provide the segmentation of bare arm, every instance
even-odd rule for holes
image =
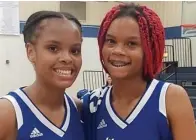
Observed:
[[[189,98],[186,91],[181,87],[176,85],[170,85],[167,92],[166,97],[166,108],[169,121],[172,131],[174,139],[175,140],[196,140],[196,127],[194,115],[192,106]]]
[[[1,132],[0,133],[0,140],[16,140],[16,134],[17,130],[16,123],[16,119],[14,107],[12,105],[8,100],[4,99],[0,99],[0,127]]]

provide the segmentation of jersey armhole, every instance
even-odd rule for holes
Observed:
[[[7,95],[0,98],[4,99],[8,99],[6,100],[10,101],[14,108],[16,116],[17,124],[18,131],[20,129],[23,124],[23,117],[21,109],[19,105],[14,97],[10,95]]]
[[[171,83],[165,83],[162,88],[161,91],[159,99],[159,112],[163,114],[161,115],[164,115],[167,119],[166,105],[166,96],[167,90],[170,84]]]

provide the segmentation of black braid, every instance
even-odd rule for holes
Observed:
[[[39,11],[34,13],[28,18],[28,19],[25,25],[23,30],[24,40],[25,43],[29,43],[27,42],[33,43],[32,41],[36,36],[36,29],[37,29],[39,24],[40,24],[42,20],[52,18],[66,18],[71,21],[75,23],[78,27],[81,33],[82,31],[81,23],[72,15],[68,13],[64,12],[63,13],[52,11]]]
[[[25,25],[23,30],[24,40],[25,43],[31,42],[32,44],[32,38],[35,37],[36,29],[38,25],[39,25],[42,20],[50,18],[63,18],[63,17],[59,12],[51,11],[40,11],[33,13],[28,19]]]
[[[82,26],[80,22],[76,17],[69,13],[65,12],[61,12],[62,15],[66,17],[64,18],[66,18],[71,21],[75,23],[78,27],[81,33],[82,33]]]

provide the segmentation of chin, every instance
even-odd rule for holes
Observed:
[[[131,71],[130,69],[128,70],[117,70],[119,71],[115,70],[111,70],[109,71],[110,75],[113,79],[117,79],[121,80],[125,79],[123,80],[128,79],[130,79],[131,77],[131,79],[138,75],[138,73],[134,71]]]
[[[117,79],[124,79],[128,77],[128,73],[126,72],[116,72],[112,71],[110,72],[109,72],[111,77]]]
[[[61,89],[65,89],[71,87],[69,86],[73,86],[72,85],[76,79],[77,74],[76,76],[74,72],[72,75],[68,75],[64,76],[56,74],[54,76],[52,79],[54,79],[52,81],[55,86]]]
[[[58,85],[59,89],[66,89],[70,87],[71,87],[72,84],[66,84],[68,85],[63,84],[65,85]]]
[[[113,78],[115,79],[122,80],[127,78],[127,76],[121,75],[114,75]]]
[[[71,81],[67,81],[63,82],[61,81],[62,82],[57,82],[55,83],[56,87],[60,88],[61,89],[65,89],[70,87],[71,85],[72,87],[73,82]]]

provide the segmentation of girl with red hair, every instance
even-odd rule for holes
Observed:
[[[133,4],[120,4],[120,5],[113,7],[106,15],[101,24],[98,36],[98,41],[100,53],[100,60],[105,70],[112,77],[112,86],[108,86],[98,89],[83,97],[83,118],[86,135],[88,140],[124,140],[128,139],[137,140],[196,140],[196,129],[193,111],[189,98],[185,90],[181,87],[177,85],[164,82],[155,79],[156,74],[160,72],[162,64],[165,42],[164,28],[158,15],[152,10],[147,7]]]

